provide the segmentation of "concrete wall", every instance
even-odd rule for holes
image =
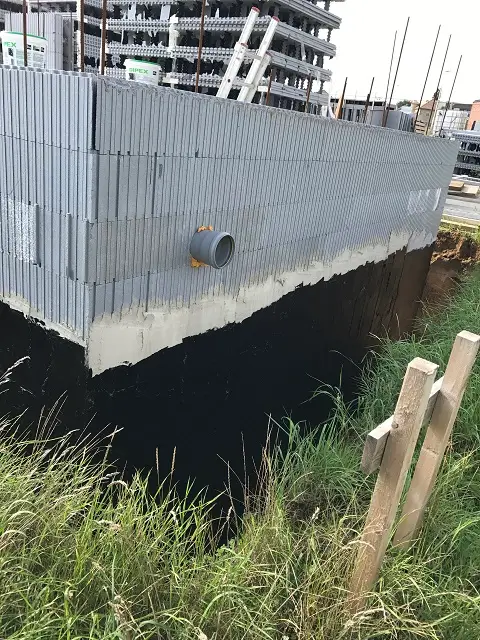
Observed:
[[[421,248],[433,243],[456,156],[458,143],[176,91],[86,75],[0,68],[0,161],[6,168],[0,179],[1,231],[1,299],[87,348],[89,366],[97,373],[125,362],[137,362],[192,335],[243,320],[302,284],[313,284],[370,262],[381,262],[396,250]],[[188,250],[190,238],[200,224],[231,232],[237,243],[237,254],[227,269],[191,268]]]

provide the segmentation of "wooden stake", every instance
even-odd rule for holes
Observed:
[[[480,346],[480,336],[463,331],[457,335],[445,373],[441,387],[409,490],[403,510],[401,519],[394,538],[394,543],[408,548],[421,526],[425,510],[432,492],[458,412],[468,380]]]
[[[438,366],[420,358],[415,358],[408,366],[393,417],[392,429],[388,438],[361,540],[351,583],[350,612],[355,613],[362,609],[368,594],[374,588],[388,543],[407,474],[424,417]]]
[[[393,420],[393,416],[390,417],[367,434],[364,447],[361,465],[363,473],[369,475],[378,470],[381,464],[388,438],[392,430]],[[434,382],[429,398],[423,424],[428,424],[431,419],[438,395],[440,391],[443,381],[443,377]]]
[[[342,93],[337,105],[335,116],[336,119],[340,119],[342,114],[344,100],[345,98],[346,88],[347,86],[348,76],[345,80],[345,81]]]

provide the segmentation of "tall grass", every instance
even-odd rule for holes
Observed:
[[[285,449],[272,445],[263,457],[258,486],[247,498],[247,512],[235,525],[236,533],[228,544],[221,544],[219,533],[235,517],[231,512],[223,523],[214,522],[212,506],[202,495],[178,495],[167,480],[156,495],[149,494],[147,479],[138,476],[126,484],[98,455],[99,447],[108,447],[108,438],[101,443],[73,435],[56,440],[43,433],[34,442],[21,437],[12,424],[3,424],[0,451],[0,637],[27,640],[103,638],[125,640],[145,638],[168,640],[328,640],[341,639],[370,640],[374,638],[472,640],[480,637],[480,494],[478,425],[480,421],[480,367],[475,368],[421,535],[410,553],[389,549],[377,588],[364,611],[350,619],[345,608],[349,578],[372,487],[372,479],[365,479],[358,470],[364,433],[392,412],[407,363],[417,354],[445,366],[455,334],[462,329],[480,332],[480,271],[466,280],[454,302],[434,316],[424,315],[414,338],[394,343],[386,341],[364,370],[361,397],[355,409],[345,407],[340,395],[336,394],[336,412],[327,425],[305,436],[295,424],[286,425],[290,442]]]

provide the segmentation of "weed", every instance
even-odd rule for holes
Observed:
[[[389,549],[376,590],[364,611],[350,619],[345,610],[349,579],[372,488],[372,479],[360,475],[359,464],[364,433],[392,413],[407,363],[418,355],[446,366],[454,335],[463,328],[480,333],[480,270],[467,278],[455,299],[434,316],[425,313],[413,337],[397,342],[385,341],[379,351],[371,356],[362,375],[361,395],[355,408],[345,406],[337,390],[320,389],[333,394],[336,409],[329,423],[305,435],[297,425],[286,423],[289,441],[285,449],[273,443],[264,452],[257,489],[247,497],[247,509],[228,545],[219,543],[218,524],[212,520],[213,503],[189,490],[181,496],[166,482],[154,496],[148,492],[148,479],[137,475],[127,484],[98,455],[98,448],[109,444],[71,434],[55,441],[45,429],[34,442],[22,437],[11,422],[3,424],[0,454],[0,636],[19,640],[60,639],[171,640],[370,640],[374,638],[470,640],[480,637],[480,439],[480,366],[476,366],[453,434],[453,441],[433,495],[421,534],[410,552]]]

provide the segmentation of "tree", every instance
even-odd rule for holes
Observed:
[[[399,109],[404,106],[411,106],[412,102],[409,100],[404,99],[404,100],[399,101],[396,106],[397,108],[398,109]]]

